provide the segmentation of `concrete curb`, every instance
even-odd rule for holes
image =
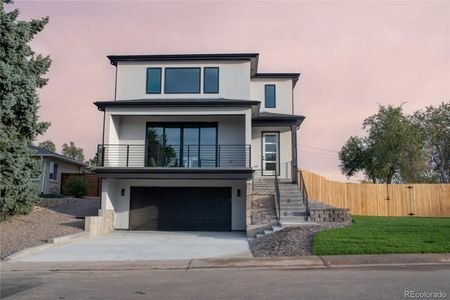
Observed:
[[[48,240],[46,244],[36,246],[24,249],[8,256],[2,259],[5,261],[10,261],[19,259],[28,256],[40,253],[41,252],[53,248],[73,242],[82,239],[90,238],[89,233],[85,232],[81,232],[79,233],[71,234],[69,235],[52,238]]]
[[[383,255],[379,254],[365,255],[347,255],[325,256],[321,256],[322,259],[325,265],[332,267],[352,266],[361,265],[387,265],[430,264],[450,264],[450,253],[443,253],[441,254],[387,254]]]
[[[2,271],[77,271],[100,270],[173,270],[216,269],[232,269],[237,268],[260,269],[306,269],[329,268],[358,267],[423,265],[436,265],[445,266],[450,268],[450,254],[390,254],[386,255],[355,255],[333,256],[273,257],[259,257],[255,258],[237,257],[210,259],[175,260],[161,261],[104,261],[82,262],[23,262],[9,261],[0,263]]]

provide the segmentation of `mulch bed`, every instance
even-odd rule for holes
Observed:
[[[15,216],[7,220],[0,223],[0,258],[3,258],[20,250],[46,243],[47,240],[51,238],[80,232],[84,230],[84,217],[97,215],[100,204],[99,198],[85,198],[81,199],[73,198],[66,198],[58,199],[52,198],[50,199],[44,199],[35,207],[31,213],[27,215]]]
[[[327,229],[344,227],[349,225],[352,223],[333,223],[322,223],[315,225],[307,225],[295,227],[288,227],[261,238],[256,239],[249,241],[250,246],[253,256],[258,257],[292,256],[299,256],[312,255],[312,246],[314,235],[320,231],[327,230]]]

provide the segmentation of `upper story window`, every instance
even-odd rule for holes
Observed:
[[[49,173],[49,179],[53,180],[57,180],[57,169],[58,165],[56,163],[52,162],[50,162]]]
[[[217,67],[205,67],[204,70],[204,81],[203,92],[206,93],[219,93],[219,68]]]
[[[165,77],[164,92],[168,94],[187,93],[191,93],[195,94],[200,93],[200,77],[201,69],[194,67],[189,67],[185,68],[165,68]]]
[[[268,108],[275,108],[276,106],[276,89],[275,85],[271,84],[269,85],[265,85],[265,107]]]
[[[162,69],[160,68],[147,68],[146,94],[160,94],[161,92],[161,77]]]

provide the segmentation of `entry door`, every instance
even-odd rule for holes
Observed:
[[[262,171],[262,175],[275,175],[275,172],[279,173],[279,166],[278,162],[279,160],[278,133],[270,132],[264,132],[263,135]]]

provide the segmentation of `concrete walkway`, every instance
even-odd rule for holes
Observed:
[[[99,261],[132,261],[189,259],[206,258],[215,258],[235,256],[242,257],[251,257],[249,246],[244,233],[240,232],[172,232],[150,231],[116,231],[109,234],[93,238],[79,240],[72,243],[41,251],[32,255],[19,258],[15,261],[34,262],[76,262]]]

